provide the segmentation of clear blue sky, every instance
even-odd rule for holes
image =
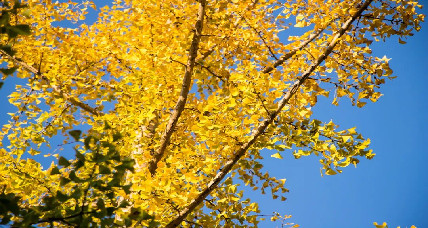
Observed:
[[[318,157],[305,157],[297,160],[289,153],[281,160],[267,157],[265,165],[271,173],[278,177],[287,179],[286,185],[290,191],[285,202],[272,200],[270,194],[262,195],[251,193],[247,195],[259,202],[263,213],[267,214],[273,211],[294,216],[287,222],[295,222],[306,228],[350,228],[373,227],[372,223],[376,221],[380,223],[386,221],[390,228],[398,226],[405,227],[415,225],[419,228],[428,227],[428,166],[424,164],[428,161],[428,150],[425,144],[428,140],[428,88],[428,23],[423,23],[421,31],[408,39],[406,45],[400,45],[394,37],[385,43],[381,42],[375,45],[374,55],[392,58],[390,62],[397,79],[388,82],[381,89],[383,95],[377,103],[368,103],[362,110],[343,101],[339,107],[330,105],[330,99],[322,99],[314,109],[314,117],[327,122],[331,119],[345,129],[356,126],[358,131],[372,140],[371,147],[377,155],[373,160],[362,160],[357,168],[347,166],[341,175],[320,177]],[[5,113],[15,111],[7,102],[7,96],[15,85],[21,81],[11,77],[0,91],[0,124],[6,123],[8,117]],[[259,227],[280,227],[280,223],[263,222]],[[107,1],[96,0],[97,6],[105,5]],[[422,10],[427,16],[428,12],[426,7]]]
[[[372,222],[387,222],[389,227],[409,227],[414,224],[419,228],[428,227],[428,150],[428,137],[428,23],[424,22],[421,31],[408,39],[405,45],[398,44],[397,38],[375,44],[373,54],[381,57],[385,55],[391,59],[390,64],[397,78],[384,84],[381,91],[384,95],[375,103],[369,103],[361,109],[344,102],[338,107],[330,105],[330,99],[322,99],[314,109],[314,117],[327,122],[331,119],[343,129],[356,126],[358,131],[372,140],[371,147],[377,155],[371,160],[361,160],[356,169],[352,166],[345,168],[341,175],[320,177],[320,165],[316,156],[296,159],[290,153],[282,160],[268,158],[264,164],[278,177],[287,178],[287,187],[291,190],[285,203],[271,200],[270,194],[257,197],[264,212],[275,211],[294,216],[288,221],[300,224],[304,228],[352,228],[373,227]],[[263,223],[262,227],[275,227],[268,223]],[[421,11],[428,16],[427,6]]]

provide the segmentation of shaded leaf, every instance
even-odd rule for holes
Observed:
[[[69,134],[76,140],[74,141],[79,141],[80,137],[81,137],[82,131],[80,130],[72,130],[68,132],[70,133]]]
[[[101,165],[99,167],[99,173],[102,174],[111,174],[111,171],[108,167]]]
[[[68,200],[68,196],[64,194],[60,191],[57,191],[56,193],[56,197],[60,202],[64,202]]]
[[[18,68],[17,67],[13,67],[11,68],[0,68],[1,73],[5,74],[6,75],[10,75],[14,73]]]
[[[18,35],[31,35],[31,29],[29,25],[23,24],[19,24],[17,25],[11,26],[7,29],[13,30],[12,31]]]
[[[61,156],[60,156],[58,164],[64,167],[67,167],[71,165],[71,163],[65,158]]]
[[[60,174],[60,172],[57,166],[54,166],[51,170],[50,175],[53,175]]]

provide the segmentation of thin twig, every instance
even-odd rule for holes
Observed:
[[[223,78],[223,77],[219,75],[214,72],[208,67],[207,67],[200,63],[198,63],[196,64],[202,67],[202,68],[206,70],[212,75],[220,80],[224,83],[226,83],[226,82]]]
[[[261,32],[262,31],[259,31],[254,27],[246,20],[244,16],[241,16],[245,21],[250,28],[253,29],[256,34],[257,34],[264,44],[268,49],[269,52],[274,59],[278,61],[279,60],[274,53],[272,49],[267,43]]]

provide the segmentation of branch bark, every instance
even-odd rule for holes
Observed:
[[[195,26],[194,34],[192,40],[189,56],[185,72],[183,79],[181,93],[180,91],[180,96],[173,111],[171,115],[165,131],[161,138],[160,146],[153,155],[153,159],[149,163],[149,170],[152,176],[156,175],[157,165],[163,156],[168,145],[173,132],[182,113],[184,109],[191,86],[192,80],[193,68],[194,68],[200,41],[202,34],[203,24],[206,4],[206,0],[200,0],[199,2],[198,17]]]
[[[228,160],[221,170],[217,174],[208,184],[202,192],[184,208],[181,211],[170,223],[166,225],[167,228],[176,227],[183,221],[185,217],[195,209],[217,186],[232,169],[233,166],[238,162],[240,158],[244,156],[249,147],[254,144],[259,136],[264,133],[268,126],[272,123],[274,119],[282,110],[299,88],[316,68],[322,63],[333,50],[339,41],[340,37],[349,29],[351,25],[367,8],[373,0],[368,0],[363,3],[360,9],[346,21],[335,35],[322,54],[318,57],[316,61],[310,65],[308,69],[304,72],[299,80],[295,82],[289,91],[283,96],[278,104],[277,109],[273,112],[261,123],[253,134],[250,140],[241,146],[232,158],[233,159]],[[278,66],[287,59],[282,57],[279,61],[275,62],[274,66]],[[268,73],[274,69],[268,70],[267,67],[263,72]],[[281,63],[276,64],[281,61]]]
[[[200,57],[196,59],[200,39],[202,35],[203,21],[204,18],[202,12],[203,14],[205,10],[206,0],[198,1],[200,5],[197,22],[195,26],[195,34],[194,34],[190,51],[190,56],[187,64],[186,69],[185,75],[183,79],[182,88],[179,99],[173,112],[168,123],[167,128],[164,134],[161,139],[161,145],[158,150],[154,153],[154,157],[149,163],[149,171],[153,177],[156,173],[157,165],[160,160],[163,156],[168,145],[174,129],[182,112],[184,109],[188,94],[190,89],[191,79],[193,68],[196,63],[202,61],[212,54],[214,50],[218,45],[216,44],[212,47]],[[257,4],[259,0],[255,0],[252,4],[247,7],[246,10],[250,10]],[[240,16],[236,22],[235,20],[234,26],[238,25],[242,19]],[[229,38],[228,35],[221,40],[225,40]],[[198,31],[199,22],[200,24],[200,30],[198,34]],[[189,83],[188,85],[185,83]]]
[[[54,92],[66,100],[67,100],[72,104],[79,107],[88,112],[94,115],[99,116],[103,114],[99,112],[94,108],[92,107],[87,104],[80,101],[75,98],[71,97],[67,94],[62,91],[59,87],[55,85],[51,85],[51,84],[48,78],[42,74],[39,70],[18,59],[17,58],[10,55],[4,51],[0,49],[0,55],[5,56],[10,59],[16,64],[21,66],[32,73],[39,76],[48,83],[48,85],[52,88]]]
[[[301,50],[304,48],[321,34],[325,29],[326,28],[323,28],[319,29],[313,34],[304,42],[302,43],[297,47],[293,49],[293,50],[282,56],[281,57],[281,58],[274,62],[274,64],[263,69],[263,73],[269,73],[289,59],[297,53],[297,51]]]

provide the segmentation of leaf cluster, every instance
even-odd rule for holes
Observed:
[[[26,36],[31,34],[31,27],[27,24],[17,24],[15,19],[14,22],[12,19],[16,18],[20,12],[23,16],[28,16],[28,12],[24,11],[22,14],[22,9],[28,8],[27,4],[22,4],[19,0],[15,0],[13,3],[7,0],[0,0],[0,7],[1,8],[0,15],[0,37],[3,41],[3,36],[7,36],[9,41],[13,39],[17,38],[19,35]],[[11,56],[14,56],[16,52],[12,47],[12,45],[8,43],[6,44],[0,44],[0,50],[5,53]],[[6,68],[0,68],[0,72],[5,75],[9,75],[14,73],[17,69],[17,67],[10,67]],[[3,82],[0,82],[0,89],[3,84]]]
[[[28,205],[15,193],[0,193],[0,224],[7,224],[20,227],[30,227],[37,224],[55,226],[62,225],[87,227],[92,226],[111,227],[112,225],[122,227],[129,227],[138,222],[146,222],[149,227],[155,227],[159,224],[154,221],[154,217],[137,207],[132,207],[130,202],[117,194],[123,191],[126,196],[130,194],[131,183],[124,183],[126,173],[134,171],[134,160],[125,156],[121,156],[115,145],[122,139],[121,135],[113,132],[114,138],[111,142],[99,140],[105,133],[89,135],[82,139],[80,130],[73,130],[68,133],[77,141],[83,141],[84,151],[75,150],[75,159],[69,160],[60,155],[58,165],[54,165],[48,170],[51,176],[58,176],[57,190],[49,192],[41,198],[38,206]],[[121,214],[121,221],[115,221],[115,214],[122,210],[127,212]],[[106,128],[106,132],[112,131]]]
[[[11,15],[10,25],[29,24],[34,25],[33,36],[23,36],[12,46],[20,52],[11,58],[7,53],[9,61],[24,67],[16,75],[29,80],[27,85],[19,86],[8,101],[18,109],[0,131],[0,142],[8,146],[0,149],[0,175],[6,176],[0,182],[9,201],[18,195],[20,208],[36,211],[16,215],[7,210],[11,223],[22,223],[24,217],[32,213],[36,215],[24,224],[63,226],[78,224],[104,226],[109,223],[119,226],[155,226],[157,222],[166,227],[211,227],[215,226],[238,227],[256,226],[261,219],[257,203],[243,197],[249,188],[265,193],[271,191],[273,199],[286,200],[285,180],[271,176],[271,168],[263,164],[267,156],[280,159],[291,153],[296,158],[308,156],[319,156],[322,174],[333,175],[350,165],[357,165],[361,158],[371,159],[374,155],[369,146],[370,141],[351,128],[344,130],[332,122],[314,119],[313,111],[321,95],[336,105],[344,98],[361,108],[368,102],[375,102],[381,95],[380,88],[392,74],[387,57],[379,58],[372,55],[371,43],[384,37],[395,36],[406,37],[418,28],[424,16],[416,12],[420,8],[416,3],[403,0],[392,0],[377,4],[374,0],[358,1],[297,0],[292,2],[246,0],[239,1],[219,0],[181,1],[116,0],[112,5],[101,8],[97,23],[81,23],[76,29],[61,25],[64,19],[74,23],[84,19],[92,4],[88,1],[41,1],[25,1],[35,13],[18,24]],[[65,140],[52,152],[54,157],[66,145],[75,144],[75,160],[62,157],[46,171],[35,159],[45,146],[51,146],[57,136]],[[90,129],[85,133],[77,129],[83,127]],[[22,156],[33,156],[25,161]]]

